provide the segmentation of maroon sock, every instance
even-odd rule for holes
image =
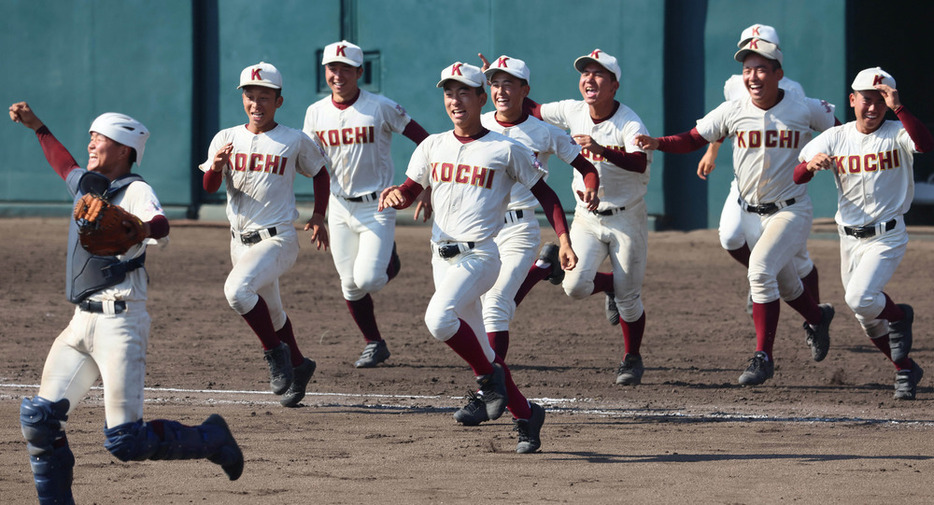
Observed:
[[[241,315],[257,336],[261,342],[264,350],[269,350],[278,346],[281,342],[274,329],[267,305],[261,296],[255,306],[248,313]]]
[[[890,322],[898,321],[904,318],[905,314],[903,310],[897,306],[887,294],[883,293],[886,300],[886,304],[881,313],[877,317],[877,319],[884,319]]]
[[[820,303],[819,284],[818,280],[819,280],[818,272],[816,264],[809,273],[805,277],[801,278],[802,283],[805,289],[814,301],[816,303]]]
[[[639,319],[633,322],[626,322],[621,317],[620,321],[623,333],[625,353],[639,356],[645,325],[645,312],[643,312]]]
[[[486,332],[491,346],[498,357],[505,359],[508,350],[509,342],[509,330],[504,331],[494,332]]]
[[[470,365],[473,371],[476,376],[487,375],[493,371],[492,365],[487,359],[483,349],[478,341],[476,336],[468,324],[460,319],[460,325],[457,331],[452,337],[444,342]]]
[[[512,379],[510,370],[504,361],[502,357],[497,356],[494,362],[500,364],[504,371],[505,375],[506,388],[508,397],[507,407],[515,419],[529,419],[531,416],[531,409],[527,399],[520,391]]]
[[[820,324],[822,317],[822,312],[816,302],[811,297],[809,293],[805,290],[799,297],[786,303],[804,317],[809,324],[816,325]]]
[[[543,268],[537,266],[533,264],[518,291],[514,299],[517,306],[518,306],[531,289],[539,282],[545,279],[551,272],[551,267]]]
[[[608,272],[597,272],[594,278],[594,287],[591,295],[603,292],[611,292],[614,290],[613,281],[613,274]]]
[[[375,317],[373,300],[369,293],[362,298],[355,301],[346,301],[347,306],[356,324],[362,333],[367,342],[378,341],[382,340],[376,321]]]
[[[780,304],[779,299],[775,301],[763,304],[753,302],[753,318],[756,330],[757,344],[756,351],[763,351],[772,359],[774,341],[777,330],[780,312]]]
[[[297,342],[294,335],[290,319],[287,317],[285,324],[282,328],[276,331],[277,337],[288,345],[290,350],[291,360],[293,367],[301,365],[304,361],[304,357],[299,349]]]
[[[749,260],[751,253],[747,243],[745,243],[739,248],[727,251],[736,261],[743,265],[748,269],[749,265]]]

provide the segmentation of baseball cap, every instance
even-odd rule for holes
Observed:
[[[594,49],[589,55],[585,55],[577,58],[574,63],[574,67],[580,72],[583,72],[587,64],[591,62],[595,62],[613,73],[618,82],[621,80],[621,71],[616,58],[604,52],[600,49]]]
[[[238,89],[248,86],[258,86],[276,89],[281,89],[282,85],[282,78],[280,72],[272,64],[261,62],[247,67],[240,73],[240,82]]]
[[[120,144],[133,148],[136,152],[136,162],[139,166],[144,155],[145,142],[151,134],[143,124],[129,116],[119,113],[104,113],[97,117],[92,123],[89,129],[89,133],[96,132]]]
[[[486,80],[484,75],[478,67],[466,63],[456,62],[442,70],[441,74],[441,78],[436,87],[443,87],[446,80],[454,80],[468,85],[472,87],[483,87]]]
[[[484,73],[487,79],[491,79],[496,72],[503,71],[525,81],[530,82],[530,70],[523,60],[502,55],[493,63],[490,66]]]
[[[339,62],[347,64],[354,67],[360,67],[364,61],[364,57],[362,49],[358,46],[345,40],[327,45],[323,50],[322,65],[326,65],[335,62]]]
[[[741,48],[753,38],[758,38],[772,43],[780,47],[780,40],[776,30],[771,26],[758,24],[754,24],[743,30],[739,41],[736,47]]]
[[[851,86],[854,91],[875,90],[875,84],[885,84],[897,90],[896,82],[894,78],[888,73],[879,67],[872,67],[860,71],[856,76]]]
[[[781,65],[783,60],[783,56],[777,45],[762,39],[753,38],[738,51],[734,54],[734,59],[739,62],[743,62],[746,56],[750,53],[756,53],[772,60],[777,60]]]

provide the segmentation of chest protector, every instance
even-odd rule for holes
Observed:
[[[115,256],[101,256],[91,254],[82,247],[78,238],[78,227],[75,220],[71,219],[68,242],[69,246],[66,267],[66,295],[70,302],[77,304],[99,290],[116,285],[124,281],[127,273],[143,266],[145,259],[145,254],[131,260],[121,261]],[[99,194],[109,202],[123,191],[134,181],[144,181],[141,176],[131,173],[112,181],[100,174],[89,171],[80,178],[75,198],[76,203],[85,193]]]

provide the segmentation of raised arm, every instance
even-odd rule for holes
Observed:
[[[66,179],[69,172],[80,167],[65,147],[59,142],[45,125],[35,114],[26,102],[20,102],[10,105],[9,112],[11,120],[33,130],[36,134],[48,163],[62,179]]]

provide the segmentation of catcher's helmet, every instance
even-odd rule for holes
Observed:
[[[131,117],[124,114],[116,113],[104,113],[95,119],[90,127],[89,132],[96,132],[109,138],[114,141],[126,146],[133,148],[136,152],[136,161],[137,165],[141,165],[146,141],[150,134],[147,128],[141,123]]]

